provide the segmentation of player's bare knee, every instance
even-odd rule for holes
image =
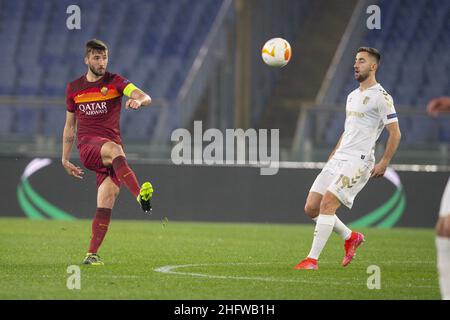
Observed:
[[[111,145],[111,157],[113,161],[116,157],[123,156],[124,156],[124,153],[122,147],[120,145],[113,143],[115,144]]]
[[[306,216],[307,214],[310,218],[314,218],[318,216],[319,212],[319,207],[313,205],[308,202],[305,205],[304,209]]]
[[[98,205],[98,207],[100,207],[112,209],[114,206],[118,193],[113,192],[102,196],[100,200],[99,198]]]
[[[320,213],[327,214],[334,214],[337,209],[339,206],[339,202],[335,197],[335,196],[328,193],[326,193],[323,198],[320,204]]]
[[[99,207],[112,209],[120,191],[120,188],[112,182],[112,180],[108,177],[100,186],[98,190],[97,201],[98,208]]]
[[[116,157],[120,156],[124,156],[124,154],[123,150],[121,146],[113,142],[106,142],[102,147],[101,153],[102,155],[102,159],[106,162],[112,162]]]

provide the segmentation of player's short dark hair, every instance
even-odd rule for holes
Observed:
[[[378,64],[379,64],[381,59],[381,55],[379,51],[377,49],[370,47],[360,47],[357,51],[357,53],[362,52],[366,52],[370,55],[376,59],[377,63]]]
[[[94,52],[100,52],[107,51],[108,49],[106,44],[102,41],[94,38],[94,39],[89,40],[86,44],[86,47],[85,56],[88,56],[89,53]]]

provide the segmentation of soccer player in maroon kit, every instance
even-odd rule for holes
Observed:
[[[82,169],[72,164],[69,160],[73,144],[77,133],[77,148],[79,152],[81,161],[86,168],[96,172],[97,194],[97,207],[92,226],[92,234],[89,249],[83,264],[98,265],[104,265],[97,252],[107,232],[111,217],[111,212],[120,189],[121,184],[125,185],[140,204],[142,209],[146,212],[151,212],[151,202],[153,188],[150,182],[145,182],[140,188],[134,173],[127,163],[121,140],[119,127],[122,98],[123,94],[129,98],[125,105],[126,109],[138,109],[151,103],[151,97],[139,89],[128,80],[117,74],[106,72],[108,61],[108,48],[101,40],[93,39],[87,42],[84,61],[88,68],[87,73],[67,85],[66,98],[67,108],[63,139],[62,164],[68,174],[76,178],[82,179],[84,173]]]

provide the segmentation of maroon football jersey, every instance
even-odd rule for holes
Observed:
[[[98,81],[92,82],[88,82],[85,75],[73,81],[67,86],[66,97],[67,111],[71,112],[76,114],[77,124],[77,136],[78,144],[82,144],[84,140],[94,137],[106,138],[116,143],[121,144],[120,129],[120,116],[123,91],[130,82],[126,79],[119,75],[106,72],[104,76]]]

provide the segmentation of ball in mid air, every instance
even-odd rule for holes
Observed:
[[[283,67],[287,65],[290,60],[292,55],[292,51],[289,42],[284,39],[280,38],[274,38],[267,41],[264,45],[262,49],[262,58],[266,64],[272,67]]]

